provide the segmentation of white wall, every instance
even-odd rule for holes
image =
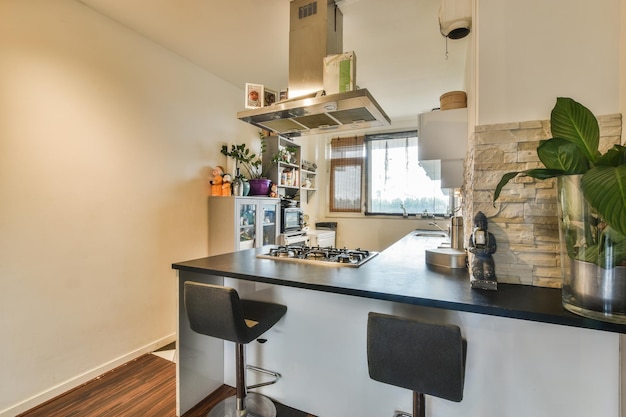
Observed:
[[[582,1],[560,0],[530,0],[526,1],[506,0],[474,0],[478,3],[475,31],[477,37],[477,78],[477,125],[548,119],[557,96],[571,97],[583,103],[597,114],[612,114],[618,111],[619,60],[625,49],[619,48],[620,34],[620,4],[623,0]]]
[[[170,263],[206,255],[207,248],[206,187],[211,165],[226,163],[218,148],[224,142],[256,137],[256,132],[233,117],[240,108],[242,91],[72,0],[3,0],[0,4],[0,220],[0,357],[4,359],[0,376],[0,416],[11,416],[141,353],[174,339],[176,314],[176,275]]]

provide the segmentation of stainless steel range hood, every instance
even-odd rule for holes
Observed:
[[[358,89],[340,94],[323,95],[324,56],[343,53],[343,15],[333,0],[291,0],[290,5],[289,79],[289,91],[290,99],[276,103],[270,106],[242,111],[236,115],[239,119],[264,129],[272,131],[284,136],[296,136],[366,128],[389,125],[390,119],[366,89]],[[295,94],[299,97],[291,98]]]
[[[250,110],[238,113],[238,118],[261,128],[279,133],[284,136],[297,136],[315,133],[323,133],[328,131],[347,130],[387,125],[391,122],[387,116],[366,89],[360,89],[351,92],[280,102],[268,107]]]

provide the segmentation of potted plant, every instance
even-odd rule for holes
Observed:
[[[570,98],[559,97],[551,113],[551,129],[553,137],[547,140],[542,140],[537,148],[538,157],[545,167],[507,173],[502,177],[495,190],[493,200],[495,204],[504,186],[517,175],[540,179],[557,178],[559,218],[559,230],[561,245],[561,260],[563,284],[563,304],[570,311],[597,319],[626,323],[626,147],[617,144],[602,155],[599,150],[599,126],[596,118],[586,107]]]
[[[295,159],[295,153],[298,149],[290,146],[284,147],[281,146],[278,152],[272,156],[271,162],[276,164],[281,163],[293,164]]]
[[[271,181],[264,176],[262,164],[262,154],[266,146],[263,132],[259,132],[259,136],[261,141],[261,150],[258,155],[252,151],[245,143],[237,145],[233,144],[229,150],[227,145],[222,145],[221,152],[224,155],[235,159],[237,173],[236,177],[249,182],[250,186],[250,195],[268,195]],[[247,173],[247,177],[240,172],[240,165]]]

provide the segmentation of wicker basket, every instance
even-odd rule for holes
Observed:
[[[440,110],[447,110],[467,107],[467,97],[465,91],[452,91],[444,94],[440,96]]]

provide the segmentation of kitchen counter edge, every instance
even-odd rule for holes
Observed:
[[[171,268],[181,271],[212,275],[292,287],[408,304],[554,324],[620,333],[626,333],[626,325],[589,319],[572,313],[562,308],[561,289],[499,283],[497,291],[471,289],[467,270],[438,268],[425,264],[423,254],[425,248],[436,246],[439,242],[433,239],[416,237],[414,232],[409,234],[360,267],[355,268],[269,260],[256,258],[257,254],[267,253],[269,247],[248,250],[174,263]]]

